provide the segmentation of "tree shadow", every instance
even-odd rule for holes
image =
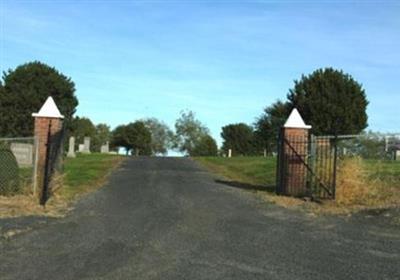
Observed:
[[[253,191],[263,191],[271,193],[275,193],[276,191],[276,186],[274,185],[254,185],[252,184],[235,181],[231,181],[221,180],[218,179],[214,181],[216,182],[216,183],[225,185],[231,187],[236,188]]]

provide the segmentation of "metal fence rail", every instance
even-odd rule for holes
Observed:
[[[38,145],[36,139],[33,137],[29,137],[25,138],[0,138],[0,195],[7,196],[19,194],[36,193],[36,183],[38,156]]]

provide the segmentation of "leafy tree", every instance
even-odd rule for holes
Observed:
[[[217,156],[218,152],[218,149],[216,141],[209,135],[203,135],[200,139],[198,143],[196,143],[192,151],[191,157],[192,156]]]
[[[92,143],[93,143],[92,148],[93,146],[93,151],[100,151],[101,147],[101,145],[105,144],[108,141],[110,141],[111,132],[110,131],[110,127],[106,124],[102,123],[95,125],[95,134]]]
[[[170,128],[163,122],[155,118],[150,118],[142,120],[145,125],[151,132],[152,140],[151,147],[153,154],[157,154],[166,155],[168,150],[173,147],[174,135]]]
[[[132,147],[132,146],[128,139],[126,125],[118,125],[112,132],[112,136],[111,145],[114,147],[122,147],[125,149],[127,156]]]
[[[357,134],[367,127],[367,115],[366,111],[368,103],[365,92],[361,85],[349,75],[337,70],[329,68],[315,70],[311,75],[301,77],[300,81],[295,81],[295,87],[289,91],[288,100],[291,106],[297,108],[307,124],[312,125],[312,129],[315,134]]]
[[[247,124],[241,123],[236,124],[232,124],[222,127],[222,131],[221,136],[224,139],[222,149],[225,153],[232,148],[233,154],[240,155],[250,155],[254,153],[254,137],[253,128]]]
[[[151,147],[152,139],[151,132],[145,125],[142,121],[136,121],[136,122],[128,124],[126,127],[126,131],[128,140],[131,145],[133,150],[137,156],[142,155],[151,155],[152,152]]]
[[[89,118],[83,117],[78,117],[78,116],[73,118],[70,124],[69,129],[69,134],[70,136],[74,136],[76,141],[75,142],[75,143],[77,149],[78,145],[83,143],[84,141],[84,137],[90,137],[91,139],[91,144],[92,144],[96,134],[96,128],[95,126]],[[93,146],[91,146],[91,150],[94,151]]]
[[[288,102],[283,102],[279,100],[278,101],[269,106],[264,109],[264,112],[256,122],[255,125],[255,139],[256,145],[258,149],[266,149],[268,153],[272,153],[275,149],[280,129],[284,124],[288,117],[292,108]]]
[[[177,119],[175,124],[176,136],[175,142],[174,146],[179,149],[179,151],[183,152],[189,155],[193,155],[194,148],[201,140],[205,136],[209,134],[209,130],[198,120],[195,118],[195,114],[191,111],[182,111],[180,118]]]
[[[61,113],[65,116],[65,121],[68,126],[78,104],[78,101],[75,95],[75,86],[71,79],[59,72],[54,68],[40,62],[36,61],[20,65],[14,70],[9,70],[3,73],[3,88],[0,92],[0,110],[1,114],[0,123],[0,135],[13,137],[20,136],[31,136],[33,133],[33,123],[31,114],[38,111],[49,95],[53,97]]]
[[[6,133],[6,125],[7,125],[4,120],[9,119],[7,118],[8,113],[5,109],[5,105],[7,101],[7,97],[1,80],[0,81],[0,137],[15,136],[8,133]]]
[[[132,149],[136,156],[137,155],[151,155],[151,142],[152,142],[150,130],[146,127],[144,123],[140,121],[136,121],[136,122],[118,126],[113,132],[113,138],[112,142],[113,146],[120,146],[125,148],[127,155]]]
[[[367,127],[367,119],[366,108],[368,104],[364,90],[361,85],[357,82],[349,75],[337,70],[330,68],[316,70],[310,75],[306,76],[302,76],[300,81],[295,81],[295,87],[289,91],[286,102],[278,101],[265,109],[263,115],[256,121],[255,126],[256,145],[259,147],[264,146],[270,152],[274,151],[276,147],[276,143],[280,128],[284,124],[293,108],[297,108],[307,124],[311,124],[313,133],[319,135],[336,134],[357,134]]]

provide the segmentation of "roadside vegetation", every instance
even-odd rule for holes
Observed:
[[[222,157],[195,157],[194,159],[211,171],[226,178],[227,179],[241,183],[264,186],[275,186],[276,166],[276,159],[273,157],[253,157],[247,156],[245,157],[234,157],[230,158]]]
[[[64,164],[64,174],[55,179],[57,188],[44,208],[38,204],[38,197],[32,194],[28,195],[0,196],[0,217],[26,216],[33,215],[59,216],[64,214],[69,208],[73,202],[83,195],[93,191],[102,186],[107,180],[109,174],[123,161],[123,157],[116,155],[102,154],[95,153],[91,154],[78,154],[76,158],[66,158]]]
[[[217,157],[196,157],[195,160],[212,172],[219,176],[230,185],[253,191],[262,198],[267,201],[272,202],[285,207],[306,210],[313,214],[322,213],[349,213],[364,209],[369,209],[397,207],[400,205],[400,162],[394,161],[366,160],[355,157],[340,161],[338,168],[337,183],[336,200],[323,200],[316,202],[311,202],[305,199],[292,197],[280,196],[275,194],[276,162],[276,158],[272,157],[235,157],[231,158]]]
[[[76,158],[66,158],[64,168],[63,186],[60,190],[59,195],[69,201],[73,200],[76,197],[94,190],[104,184],[109,174],[120,164],[123,159],[123,157],[116,155],[95,153],[91,154],[78,154]]]

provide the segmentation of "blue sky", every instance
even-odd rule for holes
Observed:
[[[1,31],[0,71],[12,68],[28,61],[39,60],[57,68],[75,82],[79,105],[76,115],[89,117],[96,123],[105,122],[112,126],[146,117],[155,117],[163,120],[172,127],[181,110],[192,109],[203,123],[209,127],[213,136],[221,143],[220,130],[223,125],[238,122],[253,123],[265,107],[280,98],[284,99],[294,80],[321,67],[332,67],[342,69],[364,85],[370,104],[368,109],[370,129],[386,132],[398,131],[400,100],[399,80],[400,76],[400,2],[377,2],[254,1],[16,1],[0,0]]]

